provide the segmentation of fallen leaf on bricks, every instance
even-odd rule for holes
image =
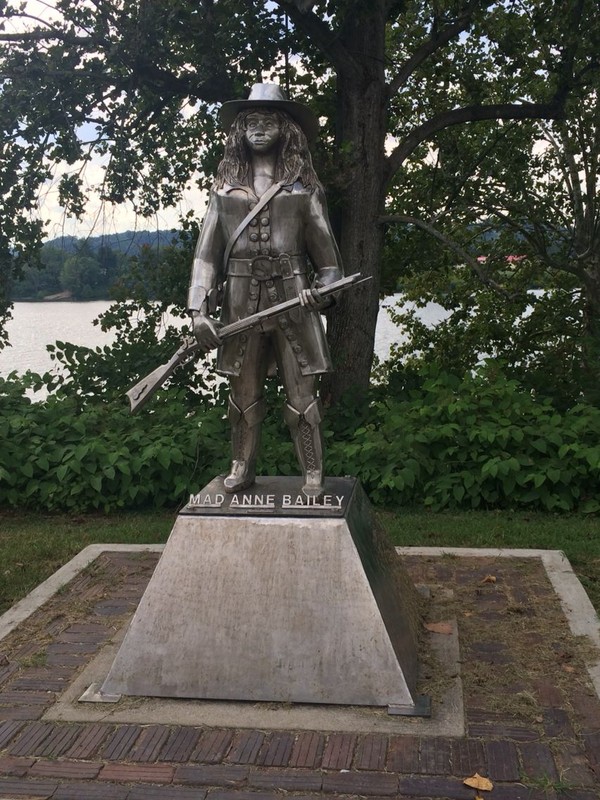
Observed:
[[[481,776],[476,772],[472,777],[464,779],[463,784],[475,789],[480,790],[491,791],[493,788],[493,783],[487,778]]]
[[[496,576],[490,574],[490,575],[485,576],[480,582],[481,584],[485,584],[489,583],[494,584],[497,582]]]
[[[454,631],[453,630],[453,626],[451,622],[438,622],[434,623],[425,623],[424,628],[430,632],[447,635],[452,635]]]

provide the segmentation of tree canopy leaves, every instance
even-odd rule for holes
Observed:
[[[60,200],[67,213],[80,214],[86,199],[85,165],[100,158],[104,168],[103,181],[92,189],[109,202],[132,200],[141,215],[178,201],[181,191],[191,181],[207,186],[220,155],[223,136],[215,119],[219,102],[246,94],[249,84],[268,76],[285,84],[295,98],[311,104],[323,120],[323,135],[316,154],[317,168],[327,185],[346,270],[372,276],[372,283],[343,301],[330,321],[329,331],[338,369],[333,399],[354,384],[364,387],[370,373],[384,239],[382,219],[387,210],[414,215],[417,209],[401,207],[414,173],[424,186],[417,210],[426,210],[429,197],[439,197],[435,173],[426,178],[421,170],[433,151],[459,146],[453,132],[486,124],[493,137],[494,120],[550,119],[563,117],[569,96],[597,73],[598,14],[594,0],[501,0],[374,0],[368,4],[357,0],[200,0],[172,0],[97,0],[84,4],[58,0],[54,11],[32,16],[35,5],[3,0],[0,36],[0,114],[1,140],[0,265],[4,277],[43,235],[43,223],[37,211],[41,188],[53,173],[60,176]],[[454,191],[461,194],[469,185],[473,172],[459,176]],[[473,139],[474,156],[484,163],[480,140]]]

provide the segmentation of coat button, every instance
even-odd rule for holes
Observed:
[[[258,234],[256,233],[251,233],[249,237],[251,242],[257,242],[259,238]]]
[[[279,322],[279,327],[283,330],[285,330],[288,326],[289,325],[288,320],[284,317],[280,317]]]
[[[302,349],[301,345],[297,344],[294,344],[292,348],[295,353],[299,353],[303,350]]]
[[[261,241],[265,242],[269,241],[270,237],[269,233],[264,232],[260,234],[260,237]],[[252,236],[256,234],[252,234],[250,238],[252,239]]]
[[[252,286],[257,286],[258,284],[258,280],[256,278],[252,278],[250,282]]]
[[[258,220],[255,218],[251,220],[249,224],[251,225],[249,226],[256,227],[258,224]]]
[[[268,226],[269,224],[269,217],[261,217],[260,222],[261,225],[264,226]]]
[[[235,361],[234,364],[234,368],[236,369],[240,369],[241,367],[241,362],[239,361]]]
[[[273,281],[269,279],[269,280],[266,281],[266,287],[269,288],[273,287]]]
[[[304,367],[308,366],[308,360],[304,357],[298,359],[298,364],[299,362],[300,366]]]
[[[247,334],[243,333],[245,334],[241,334],[239,338],[242,343],[246,343],[248,338]]]

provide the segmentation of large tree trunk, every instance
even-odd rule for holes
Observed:
[[[356,289],[344,293],[328,322],[328,336],[333,358],[335,373],[324,380],[322,390],[324,402],[333,404],[345,397],[365,393],[369,384],[379,303],[380,266],[384,233],[378,219],[382,213],[385,197],[385,182],[384,175],[387,92],[384,74],[384,52],[385,18],[382,0],[377,0],[366,8],[360,5],[350,30],[342,32],[343,42],[360,68],[347,75],[342,69],[338,73],[338,109],[337,131],[338,143],[344,146],[344,167],[345,185],[343,189],[339,226],[341,254],[346,274],[358,272],[373,279]]]

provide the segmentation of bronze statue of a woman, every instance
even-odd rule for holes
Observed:
[[[224,156],[219,166],[195,252],[188,299],[196,340],[207,349],[218,346],[217,371],[230,379],[229,418],[231,426],[232,466],[223,483],[227,492],[237,492],[253,484],[261,426],[266,411],[263,390],[266,377],[277,370],[283,384],[287,400],[284,411],[304,477],[303,494],[318,498],[323,492],[322,408],[317,393],[318,376],[332,368],[320,312],[328,305],[312,289],[326,286],[343,277],[340,256],[329,222],[323,189],[313,168],[307,141],[318,131],[318,121],[307,107],[289,100],[276,84],[255,84],[248,99],[224,103],[220,118],[229,131]],[[303,306],[263,323],[261,327],[223,342],[219,341],[219,325],[226,324],[297,296]],[[210,318],[217,297],[222,307],[220,323]]]

